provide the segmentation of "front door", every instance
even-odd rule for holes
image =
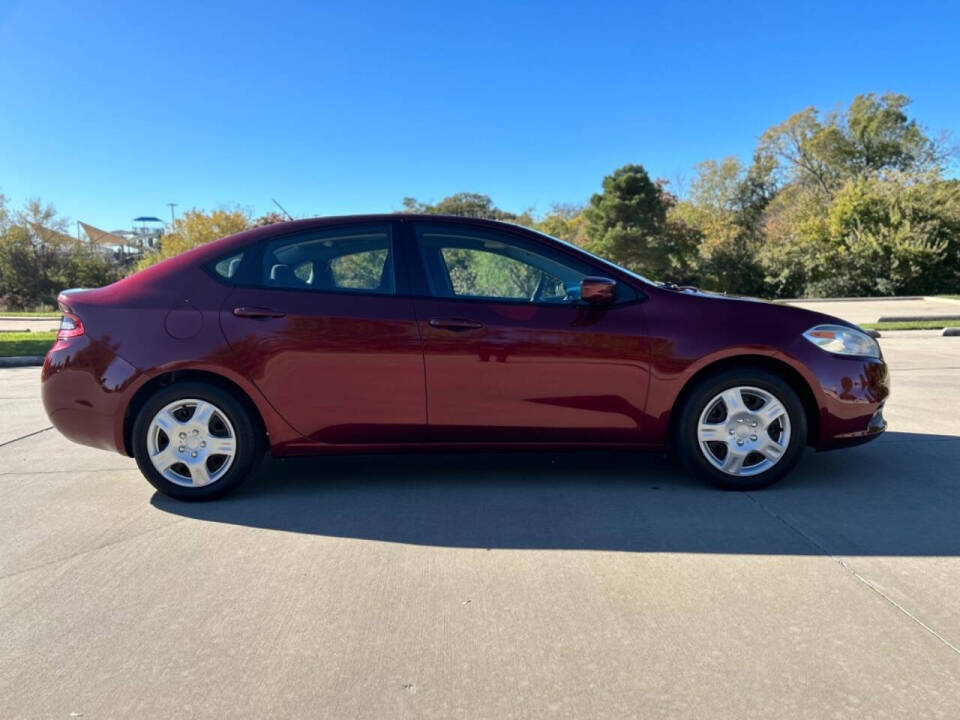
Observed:
[[[232,350],[241,358],[248,374],[279,413],[309,441],[326,444],[351,444],[404,443],[424,440],[426,419],[422,348],[410,298],[398,296],[392,223],[369,225],[348,225],[281,237],[263,244],[256,287],[237,287],[228,298],[221,313],[221,325]]]
[[[416,300],[416,312],[423,339],[427,386],[428,438],[440,442],[580,442],[641,443],[651,423],[644,410],[649,377],[647,342],[642,336],[642,308],[633,289],[621,284],[617,303],[602,307],[581,304],[579,297],[580,282],[584,276],[603,274],[603,268],[530,239],[490,230],[438,223],[416,225],[412,234],[429,297]]]

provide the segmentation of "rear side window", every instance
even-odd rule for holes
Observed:
[[[262,284],[267,287],[333,292],[353,292],[395,294],[394,250],[390,224],[371,226],[356,226],[320,231],[277,239],[268,243],[263,254]]]
[[[236,275],[244,257],[244,253],[240,252],[220,260],[214,264],[213,269],[219,276],[225,279],[233,279]]]

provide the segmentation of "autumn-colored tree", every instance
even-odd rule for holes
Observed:
[[[225,236],[237,233],[251,227],[251,218],[248,211],[238,208],[230,210],[220,209],[208,212],[196,209],[192,209],[184,213],[174,221],[170,231],[161,238],[159,250],[145,256],[137,265],[138,270]]]
[[[586,242],[585,227],[584,206],[575,204],[555,204],[548,213],[533,223],[532,227],[541,232],[573,244],[582,245]]]
[[[250,222],[251,227],[259,227],[285,222],[289,219],[288,218],[276,212],[269,212],[254,219]]]
[[[688,197],[670,209],[669,218],[697,229],[701,235],[695,262],[700,282],[710,290],[740,294],[763,294],[765,290],[764,275],[758,259],[758,251],[762,243],[762,235],[756,231],[759,218],[755,205],[766,200],[755,193],[750,170],[744,168],[737,158],[730,157],[721,161],[707,160],[697,166]]]

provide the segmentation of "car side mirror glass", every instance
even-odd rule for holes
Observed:
[[[603,305],[612,303],[616,298],[616,281],[606,277],[588,276],[581,281],[581,300],[589,304],[598,305]]]

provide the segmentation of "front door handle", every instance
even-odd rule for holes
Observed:
[[[233,315],[237,317],[248,318],[280,318],[285,317],[286,313],[266,308],[256,307],[238,307],[233,309]]]
[[[454,331],[461,331],[477,329],[481,329],[485,326],[481,323],[459,318],[441,319],[436,318],[429,320],[429,325],[434,328],[443,329]]]

